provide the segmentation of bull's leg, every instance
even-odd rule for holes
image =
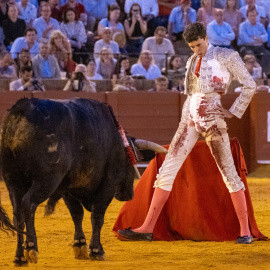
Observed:
[[[109,191],[103,190],[103,193],[98,195],[98,202],[92,205],[91,221],[92,225],[92,234],[90,246],[90,259],[93,260],[105,260],[105,253],[101,244],[100,239],[100,234],[102,227],[104,223],[104,218],[105,212],[108,206],[112,200],[113,198],[113,194],[110,194],[111,190]]]
[[[84,233],[83,234],[82,224],[84,213],[83,207],[82,206],[80,202],[72,196],[70,194],[66,193],[63,197],[64,200],[70,212],[75,228],[74,240],[73,249],[75,257],[75,259],[89,259],[88,250]]]
[[[34,222],[36,209],[37,209],[38,205],[47,200],[55,191],[59,184],[62,178],[54,178],[51,176],[47,176],[46,179],[40,179],[39,177],[39,182],[34,182],[29,190],[25,195],[22,200],[22,205],[24,213],[26,229],[27,234],[25,243],[25,247],[24,254],[27,260],[32,263],[37,263],[38,259],[38,249],[37,240]],[[56,179],[61,179],[59,180]]]
[[[11,200],[13,207],[13,220],[14,226],[21,230],[22,232],[24,229],[24,220],[21,203],[22,201],[22,195],[20,194],[16,194],[14,191],[11,196]],[[15,255],[14,262],[15,266],[20,266],[27,265],[28,263],[24,256],[24,249],[23,245],[24,241],[24,237],[22,233],[18,232],[17,233],[17,247]]]

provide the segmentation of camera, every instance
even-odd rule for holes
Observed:
[[[43,86],[38,80],[34,79],[31,81],[34,88],[36,90],[44,91],[43,88]]]
[[[84,80],[84,74],[81,72],[76,72],[75,75],[75,80]]]

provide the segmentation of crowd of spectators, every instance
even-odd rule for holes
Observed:
[[[214,46],[225,47],[239,51],[250,73],[255,79],[270,76],[270,0],[146,0],[16,0],[0,0],[0,78],[7,78],[16,80],[10,84],[11,90],[29,90],[35,88],[29,83],[43,79],[69,79],[65,90],[72,90],[77,89],[94,92],[95,86],[91,81],[105,79],[112,80],[113,89],[135,91],[133,79],[138,78],[152,79],[156,81],[156,86],[150,91],[183,91],[183,84],[185,73],[185,64],[187,57],[184,53],[188,47],[184,43],[182,35],[187,25],[198,20],[206,26],[210,44]],[[77,77],[83,79],[85,83],[74,86]],[[177,86],[172,86],[172,80],[178,80]],[[40,82],[39,89],[45,90]]]

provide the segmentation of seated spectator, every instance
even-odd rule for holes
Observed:
[[[8,20],[8,10],[9,6],[8,5],[8,1],[6,1],[0,0],[0,27],[2,27],[3,20],[4,22],[7,18]]]
[[[180,75],[178,79],[178,85],[171,88],[173,89],[170,91],[174,92],[178,92],[182,94],[184,94],[185,87],[184,84],[185,79],[185,75]]]
[[[20,0],[17,4],[19,11],[19,18],[24,20],[27,26],[28,27],[32,27],[33,20],[34,21],[37,17],[37,8],[28,1],[30,0]]]
[[[245,66],[250,74],[254,80],[263,78],[262,77],[262,68],[258,62],[257,63],[256,59],[254,55],[245,55],[243,59]]]
[[[9,86],[9,90],[12,91],[35,91],[33,90],[40,91],[45,91],[45,88],[43,84],[38,80],[33,78],[33,72],[31,67],[29,66],[23,66],[21,70],[20,69],[20,74],[21,78],[17,80],[11,82]]]
[[[103,78],[100,74],[96,72],[96,63],[94,59],[92,58],[91,60],[90,58],[87,66],[87,78],[90,80],[102,80]]]
[[[156,78],[161,76],[161,72],[158,66],[154,64],[154,59],[151,52],[147,50],[146,51],[142,51],[141,53],[137,64],[132,65],[131,70],[132,77],[133,76],[138,76],[136,75],[143,76],[147,79],[156,79]]]
[[[240,8],[240,11],[242,15],[242,21],[245,21],[247,17],[247,10],[250,9],[255,8],[257,11],[257,18],[256,16],[257,22],[263,23],[261,24],[265,25],[266,20],[266,16],[265,11],[261,6],[255,4],[256,0],[246,0],[246,5]]]
[[[127,18],[124,23],[124,26],[127,37],[127,42],[126,49],[129,54],[134,54],[136,57],[141,51],[142,46],[144,39],[144,34],[146,34],[147,30],[147,25],[146,21],[142,19],[142,13],[140,5],[136,3],[133,3],[131,7]]]
[[[18,18],[18,9],[16,5],[12,4],[13,5],[9,5],[8,14],[8,19],[6,19],[3,23],[3,29],[5,37],[4,42],[5,46],[6,46],[8,51],[10,51],[12,45],[17,38],[23,36],[23,34],[26,28],[26,24],[24,20]]]
[[[96,64],[96,72],[100,74],[103,78],[104,79],[111,79],[113,73],[115,69],[116,61],[117,63],[116,59],[113,58],[113,55],[111,49],[105,47],[101,49],[100,54],[100,58],[97,59]]]
[[[51,54],[55,56],[58,62],[61,71],[63,71],[67,72],[67,76],[69,76],[69,74],[75,70],[75,64],[73,60],[72,59],[72,51],[70,43],[65,35],[59,30],[56,30],[52,32],[49,43],[50,43],[49,52],[50,56]]]
[[[98,27],[98,35],[101,36],[104,29],[107,28],[111,29],[112,33],[113,33],[119,30],[124,31],[124,29],[123,25],[119,22],[120,14],[120,9],[118,5],[111,5],[109,9],[108,15],[107,18],[104,18],[99,22]]]
[[[117,61],[113,75],[113,77],[111,78],[115,79],[113,80],[120,79],[126,76],[130,76],[131,74],[131,69],[130,62],[128,56],[122,55],[121,57],[120,55]]]
[[[240,11],[236,9],[237,0],[227,0],[225,9],[223,13],[223,20],[231,25],[232,29],[237,37],[238,37],[239,27],[241,22],[242,16],[241,12]]]
[[[61,21],[64,20],[64,15],[67,9],[73,8],[75,11],[78,19],[80,19],[82,14],[85,14],[85,8],[83,4],[77,2],[77,0],[67,0],[67,3],[62,6],[61,5],[60,11],[61,17]]]
[[[16,78],[17,76],[16,67],[14,61],[11,56],[10,53],[6,52],[1,52],[0,55],[0,78]]]
[[[16,39],[12,45],[10,52],[13,58],[15,59],[17,58],[17,54],[19,54],[23,48],[24,48],[29,50],[31,54],[31,58],[38,54],[39,50],[39,45],[36,40],[36,38],[37,32],[35,28],[29,28],[25,30],[25,33],[24,37],[20,37]]]
[[[170,40],[166,38],[165,39],[166,33],[166,28],[162,26],[158,26],[155,31],[154,36],[155,37],[148,37],[143,43],[142,47],[142,51],[149,50],[153,55],[155,62],[156,65],[161,69],[165,67],[166,55],[171,55],[175,54],[175,52],[172,44]]]
[[[168,65],[167,72],[165,67],[162,70],[162,74],[165,75],[166,75],[169,80],[173,80],[174,78],[179,76],[181,75],[185,75],[186,69],[182,59],[181,56],[177,55],[173,55],[170,59]]]
[[[270,17],[270,0],[256,0],[256,4],[261,7],[262,7],[265,12],[266,16],[266,21],[270,22],[269,21]]]
[[[214,7],[214,1],[212,0],[201,0],[201,7],[198,11],[197,16],[197,21],[200,22],[205,25],[206,28],[207,26],[210,22],[214,20],[215,13],[216,9]]]
[[[215,18],[215,20],[214,20],[207,25],[207,33],[209,40],[209,41],[213,46],[217,46],[222,47],[231,48],[231,43],[235,38],[235,34],[231,27],[229,23],[223,21],[223,10],[219,9],[216,9]]]
[[[19,54],[19,56],[16,60],[17,68],[17,76],[19,76],[19,72],[23,66],[28,66],[32,67],[32,64],[30,52],[28,49],[23,48]]]
[[[131,6],[135,3],[139,4],[142,10],[143,19],[147,21],[147,36],[153,36],[155,29],[158,25],[158,21],[156,19],[158,15],[158,11],[159,12],[157,0],[145,1],[147,0],[126,0],[125,5],[125,11],[127,15],[130,11]]]
[[[147,22],[158,15],[159,10],[158,8],[158,4],[156,0],[151,1],[139,0],[126,0],[125,5],[125,11],[127,15],[130,11],[132,4],[136,3],[139,4],[142,10],[142,14],[144,18]]]
[[[114,41],[118,44],[119,48],[119,52],[120,54],[124,54],[127,55],[128,53],[125,48],[126,42],[126,35],[124,31],[118,30],[120,31],[115,32],[112,37],[112,41]]]
[[[265,48],[263,43],[267,42],[268,38],[268,35],[263,25],[259,22],[257,22],[257,12],[255,7],[247,10],[247,20],[241,23],[240,25],[238,43],[240,47],[240,54],[244,55],[251,54],[255,55],[258,61],[262,60],[261,61],[262,70],[268,75],[270,72],[270,52]]]
[[[149,89],[148,92],[171,92],[168,88],[169,82],[167,78],[163,75],[161,76],[156,78],[155,81],[155,88]]]
[[[179,1],[180,5],[172,9],[171,13],[169,17],[168,30],[168,35],[169,39],[173,41],[178,40],[182,40],[182,35],[185,28],[188,24],[193,23],[196,21],[196,11],[192,8],[191,7],[191,0],[181,0]]]
[[[108,7],[111,5],[115,4],[117,2],[114,0],[101,0],[97,1],[83,1],[83,5],[84,4],[87,16],[87,24],[86,29],[90,31],[94,31],[95,27],[96,21],[100,21],[102,19],[107,17],[108,13]]]
[[[57,21],[61,21],[62,20],[60,10],[58,7],[58,0],[48,0],[48,2],[51,8],[51,18],[53,18],[57,20]]]
[[[66,35],[70,42],[73,52],[73,60],[78,63],[85,63],[88,57],[87,50],[85,46],[86,40],[87,39],[86,34],[85,28],[82,22],[78,20],[77,14],[73,8],[67,8],[64,12],[64,18],[63,16],[64,21],[62,22],[60,26],[60,30]]]
[[[72,74],[71,79],[69,79],[63,90],[64,91],[79,91],[92,92],[96,92],[96,85],[95,83],[90,81],[87,76],[87,68],[85,65],[81,64],[80,64],[76,66],[75,70]]]
[[[116,92],[133,92],[137,91],[135,87],[134,86],[134,79],[130,76],[123,76],[125,77],[121,78],[120,83],[115,85],[113,88],[113,91]]]
[[[47,40],[45,40],[40,43],[39,50],[39,54],[35,56],[32,60],[32,66],[35,78],[56,79],[60,79],[61,77],[60,69],[58,63],[57,59],[52,55],[49,54],[49,44]]]
[[[40,8],[41,17],[38,18],[34,20],[33,25],[33,26],[37,31],[37,37],[38,41],[40,41],[45,38],[45,39],[49,39],[51,34],[53,30],[59,30],[59,24],[57,20],[53,18],[51,18],[51,7],[48,3],[44,2],[43,2]]]
[[[104,28],[101,35],[103,37],[95,43],[94,50],[94,58],[97,60],[100,56],[101,49],[105,47],[111,49],[111,50],[113,53],[114,54],[119,54],[119,46],[116,42],[111,40],[112,34],[112,32],[108,27]]]

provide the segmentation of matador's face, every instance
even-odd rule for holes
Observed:
[[[193,41],[189,43],[188,44],[190,48],[195,54],[201,58],[204,57],[207,51],[208,45],[208,37],[207,35],[205,39],[199,38],[195,41]]]

